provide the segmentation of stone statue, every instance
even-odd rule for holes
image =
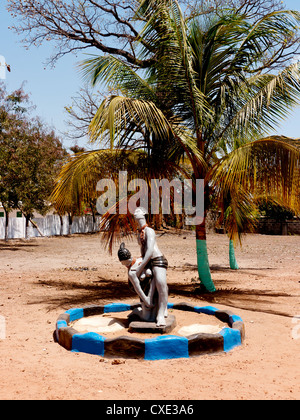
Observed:
[[[130,252],[126,249],[124,244],[121,244],[118,254],[120,260],[128,269],[128,277],[136,292],[141,299],[142,307],[139,317],[145,321],[151,321],[155,320],[157,328],[166,325],[168,297],[168,289],[167,285],[166,274],[168,263],[166,259],[157,246],[155,231],[147,225],[145,217],[146,211],[140,207],[135,210],[134,216],[139,226],[138,233],[138,242],[141,248],[141,257],[137,259],[132,258]],[[146,279],[150,280],[147,288],[141,285]]]
[[[137,294],[140,298],[141,304],[141,308],[135,308],[132,314],[137,315],[141,320],[146,321],[152,322],[156,321],[157,309],[157,294],[155,289],[155,285],[153,281],[152,271],[148,268],[142,272],[139,279],[136,274],[137,267],[142,263],[142,257],[136,258],[132,258],[131,254],[129,250],[125,248],[125,244],[123,243],[119,247],[118,256],[120,261],[123,265],[127,267],[128,271],[128,278],[129,286],[131,285]]]

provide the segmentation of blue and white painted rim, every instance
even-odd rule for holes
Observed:
[[[85,317],[107,313],[114,313],[132,310],[140,305],[138,304],[132,305],[121,303],[114,303],[102,306],[95,305],[71,309],[59,316],[56,325],[56,339],[58,343],[68,350],[75,352],[82,352],[105,357],[137,358],[147,360],[160,360],[182,358],[187,358],[204,354],[220,352],[228,352],[238,346],[242,345],[245,337],[245,330],[243,320],[238,316],[227,310],[220,310],[211,306],[198,307],[185,303],[172,304],[174,303],[169,303],[167,308],[172,309],[202,313],[214,316],[228,324],[228,327],[224,328],[217,334],[209,334],[205,333],[195,334],[185,337],[173,335],[160,335],[154,338],[148,339],[140,339],[128,336],[121,336],[116,338],[110,339],[94,332],[84,333],[80,333],[73,328],[70,323]]]

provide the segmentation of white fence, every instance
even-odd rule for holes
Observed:
[[[100,217],[96,217],[96,222],[94,225],[92,216],[88,216],[74,217],[71,228],[71,232],[69,232],[69,220],[67,215],[62,217],[63,224],[62,235],[81,233],[88,233],[97,231],[100,223]],[[55,215],[48,215],[45,217],[40,217],[32,219],[44,236],[55,236],[61,234],[61,221],[59,216]],[[14,239],[25,238],[26,224],[25,218],[9,217],[8,234],[8,239]],[[36,237],[40,236],[38,230],[29,223],[28,232],[28,237]],[[0,239],[5,239],[5,218],[0,218]]]

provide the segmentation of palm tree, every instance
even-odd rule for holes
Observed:
[[[161,168],[161,163],[178,170],[180,159],[184,156],[190,161],[194,179],[205,179],[205,216],[209,208],[212,198],[224,203],[225,197],[231,197],[231,203],[228,230],[230,240],[234,240],[242,232],[239,228],[249,214],[249,205],[258,194],[266,198],[275,196],[294,210],[299,211],[299,144],[291,139],[263,136],[299,102],[300,93],[299,76],[299,63],[291,64],[275,73],[267,72],[266,61],[276,63],[276,53],[271,46],[295,35],[300,21],[300,13],[290,11],[274,12],[264,17],[253,26],[245,17],[227,12],[221,17],[200,16],[185,22],[177,0],[148,0],[141,2],[136,15],[145,22],[135,54],[152,57],[151,65],[147,70],[135,69],[113,56],[96,57],[86,61],[83,66],[85,74],[91,78],[93,84],[104,81],[120,93],[104,100],[90,126],[91,140],[107,144],[113,149],[132,150],[142,147],[152,165]],[[204,288],[210,292],[215,291],[209,268],[206,240],[205,217],[203,222],[196,226],[196,241],[199,278]],[[145,175],[149,177],[154,173],[146,168]]]

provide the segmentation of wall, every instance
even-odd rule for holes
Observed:
[[[61,227],[60,217],[56,215],[48,215],[45,217],[37,217],[32,219],[37,225],[44,236],[51,236],[60,235]],[[93,220],[92,216],[83,216],[79,217],[74,217],[72,225],[71,234],[80,233],[89,233],[97,230],[97,226],[99,226],[100,221],[100,217],[97,217],[95,227],[93,225]],[[25,238],[25,218],[9,217],[8,236],[9,239],[16,239]],[[40,236],[39,231],[30,224],[28,231],[28,237],[36,237]],[[67,216],[63,216],[63,235],[67,235],[69,232],[69,224]],[[0,239],[4,239],[5,233],[5,218],[0,218]]]
[[[261,218],[258,224],[257,228],[257,232],[262,234],[279,235],[300,234],[300,219],[298,219],[288,220],[284,222],[278,221],[275,219]]]

